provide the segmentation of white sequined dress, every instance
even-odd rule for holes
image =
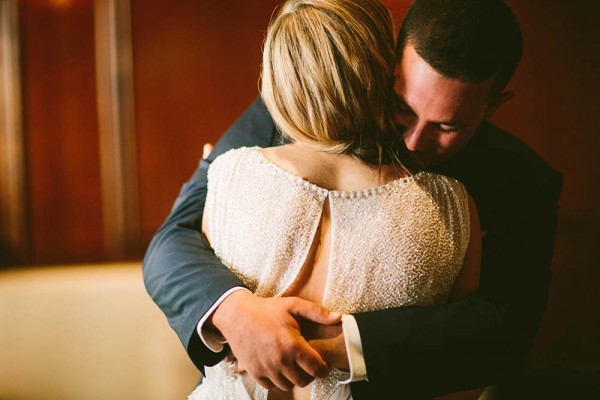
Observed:
[[[430,306],[444,303],[460,270],[469,240],[469,212],[466,190],[457,180],[424,171],[365,191],[330,191],[317,186],[285,171],[265,158],[257,147],[232,150],[217,158],[210,167],[208,175],[207,220],[212,246],[219,257],[255,294],[265,297],[280,296],[294,281],[304,263],[319,225],[324,202],[328,200],[331,212],[331,249],[323,302],[329,309],[352,313],[409,305]],[[225,363],[206,369],[204,382],[193,392],[189,399],[267,399],[267,393],[246,374],[233,374]],[[334,369],[329,378],[317,380],[312,384],[312,400],[351,399],[349,386],[337,383]]]

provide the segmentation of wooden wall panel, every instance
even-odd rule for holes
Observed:
[[[412,2],[411,0],[381,0],[382,3],[389,9],[391,13],[393,18],[396,31],[399,31],[403,18]]]
[[[511,84],[517,93],[516,97],[497,113],[495,121],[521,137],[554,166],[565,173],[565,184],[561,204],[561,215],[567,219],[580,218],[597,223],[600,219],[600,187],[593,183],[600,174],[600,136],[596,118],[599,106],[600,78],[599,74],[600,56],[597,45],[600,38],[600,3],[594,0],[584,0],[568,2],[557,0],[533,0],[527,1],[507,0],[521,22],[525,44],[523,60]]]
[[[24,121],[26,130],[29,210],[31,229],[32,251],[30,262],[39,263],[90,261],[102,259],[103,235],[101,213],[94,59],[94,33],[93,4],[92,0],[62,1],[20,1],[21,50],[23,66]]]
[[[0,0],[0,266],[17,263],[27,248],[27,235],[24,184],[25,179],[24,146],[21,108],[22,110],[20,79],[20,56],[18,26],[18,0]]]
[[[224,131],[258,95],[258,81],[262,39],[272,12],[278,1],[271,0],[251,1],[177,1],[166,3],[162,1],[132,0],[132,18],[138,148],[141,228],[147,241],[165,218],[183,182],[190,177],[199,160],[203,143],[215,141]]]
[[[133,83],[133,71],[130,4],[129,0],[95,0],[94,18],[95,22],[96,84],[98,110],[98,124],[100,144],[100,172],[101,178],[105,252],[110,258],[141,257],[139,229],[136,138],[135,131],[135,115]]]
[[[530,398],[587,398],[591,392],[592,382],[597,382],[600,377],[600,313],[600,296],[594,287],[600,276],[600,258],[596,250],[600,232],[600,188],[596,183],[600,174],[600,137],[596,119],[600,105],[598,98],[600,89],[598,41],[600,37],[600,2],[589,0],[567,2],[559,0],[507,0],[521,23],[525,44],[522,62],[509,86],[518,94],[494,116],[493,121],[517,135],[537,151],[553,166],[563,172],[565,181],[560,203],[559,225],[555,255],[552,268],[553,276],[547,310],[525,370],[520,381],[503,394],[503,399],[524,398],[524,393],[529,393]]]
[[[157,1],[133,0],[134,44],[142,229],[146,236],[158,226],[166,214],[181,184],[191,173],[199,157],[202,142],[216,140],[223,131],[255,97],[260,60],[260,46],[264,29],[277,1],[177,2],[168,7]],[[600,135],[593,135],[595,96],[599,88],[597,75],[598,55],[596,49],[598,3],[591,0],[572,2],[535,0],[526,2],[510,0],[510,4],[521,21],[526,44],[523,61],[511,84],[518,96],[498,112],[493,121],[518,135],[567,176],[562,204],[562,216],[583,215],[600,218],[598,189],[586,183],[600,172],[600,158],[596,156],[600,143]],[[410,2],[405,0],[384,0],[385,4],[391,9],[398,26]]]
[[[132,0],[137,146],[143,244],[147,242],[165,217],[181,185],[192,174],[204,142],[215,141],[257,95],[261,44],[266,26],[277,0],[215,2],[182,0],[166,3],[156,0]],[[25,126],[26,130],[29,204],[34,260],[66,254],[58,245],[72,238],[73,244],[67,254],[100,254],[102,238],[94,72],[93,0],[26,0],[20,2]],[[597,106],[599,54],[597,50],[599,4],[592,0],[573,2],[532,0],[527,2],[508,0],[522,23],[526,46],[523,61],[511,84],[518,96],[496,114],[494,121],[521,137],[564,173],[566,178],[561,213],[562,219],[597,221],[600,217],[598,185],[589,184],[600,174],[599,141],[594,118]],[[385,0],[399,25],[410,1]]]

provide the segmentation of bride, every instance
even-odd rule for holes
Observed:
[[[480,233],[476,210],[465,188],[457,180],[416,169],[404,155],[402,138],[394,124],[394,69],[396,64],[393,24],[388,10],[376,0],[288,0],[268,28],[263,54],[261,95],[276,124],[291,143],[271,148],[242,148],[230,151],[217,158],[210,167],[207,199],[203,220],[203,231],[218,257],[259,297],[298,296],[344,314],[408,305],[427,306],[437,305],[460,298],[477,289],[480,263]],[[204,382],[190,395],[190,399],[351,399],[352,395],[342,370],[333,369],[328,377],[288,392],[263,389],[240,365],[233,368],[230,362],[225,361],[206,369]]]

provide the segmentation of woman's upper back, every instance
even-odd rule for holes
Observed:
[[[345,312],[357,312],[409,304],[428,305],[444,302],[460,269],[469,240],[469,215],[467,195],[462,185],[455,180],[436,174],[422,173],[368,188],[368,174],[357,173],[358,179],[349,185],[365,190],[329,190],[291,173],[270,161],[256,148],[243,148],[228,152],[216,160],[209,171],[209,190],[205,215],[211,243],[217,255],[259,296],[275,296],[284,294],[297,279],[310,252],[314,238],[320,225],[323,208],[327,204],[331,214],[331,238],[323,301],[326,306]],[[351,181],[343,171],[318,172],[323,164],[315,164],[316,181],[334,183],[328,187],[345,189],[342,183]],[[307,160],[300,166],[301,157],[283,157],[289,165],[279,165],[310,171],[313,162]]]

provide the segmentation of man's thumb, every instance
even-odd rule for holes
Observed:
[[[298,316],[316,323],[326,325],[330,325],[338,323],[341,321],[342,313],[335,311],[331,311],[325,307],[309,301],[301,299],[297,299],[293,312]]]
[[[208,143],[205,143],[203,147],[202,159],[204,159],[208,158],[214,147],[212,144]]]

